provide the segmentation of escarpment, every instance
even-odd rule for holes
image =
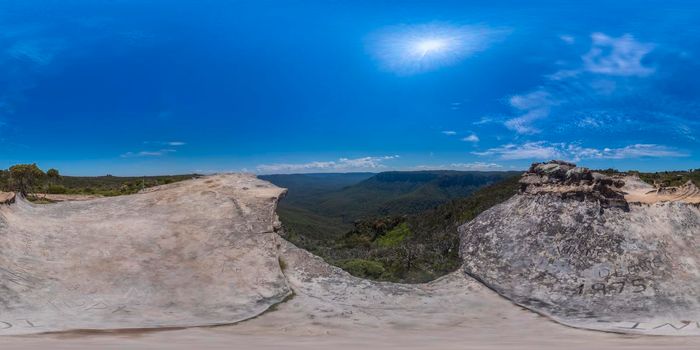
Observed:
[[[697,333],[700,326],[700,244],[700,210],[683,200],[653,201],[639,201],[639,192],[648,197],[649,186],[634,178],[615,179],[561,161],[533,165],[523,177],[521,192],[506,202],[483,213],[473,221],[460,227],[461,247],[465,273],[478,279],[500,294],[519,304],[569,325],[622,332],[647,332],[663,334],[681,331]]]

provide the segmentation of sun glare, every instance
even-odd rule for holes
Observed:
[[[448,48],[447,41],[442,39],[424,39],[426,40],[421,40],[416,43],[415,48],[423,57],[429,54],[441,51]]]
[[[476,26],[457,26],[441,24],[402,26],[389,27],[374,34],[370,41],[372,54],[378,59],[383,67],[400,75],[410,75],[434,70],[443,67],[455,64],[476,52],[483,50],[501,34],[498,30]]]

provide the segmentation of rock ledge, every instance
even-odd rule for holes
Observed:
[[[533,163],[529,170],[524,174],[520,181],[520,193],[533,195],[546,194],[554,194],[566,198],[598,201],[605,207],[616,207],[627,208],[628,204],[621,189],[625,185],[624,181],[594,172],[584,167],[579,167],[572,163],[556,160],[543,163]]]

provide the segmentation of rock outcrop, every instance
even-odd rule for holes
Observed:
[[[546,163],[534,163],[521,179],[521,193],[537,195],[546,193],[555,194],[564,199],[573,198],[598,201],[606,207],[612,206],[626,208],[627,206],[623,193],[621,189],[624,185],[624,181],[595,172],[583,167],[578,167],[574,164],[561,161],[551,161]]]
[[[536,164],[523,176],[521,193],[502,204],[483,213],[471,222],[460,227],[461,249],[465,272],[481,281],[494,290],[517,303],[569,325],[620,332],[643,332],[657,334],[700,334],[700,212],[697,207],[684,202],[629,203],[625,197],[628,190],[622,181],[562,162]],[[644,187],[630,178],[634,192]]]
[[[0,192],[0,205],[7,205],[11,204],[15,202],[15,193],[9,192]]]

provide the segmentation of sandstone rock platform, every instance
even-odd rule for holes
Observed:
[[[250,175],[235,174],[211,176],[158,187],[135,195],[37,206],[18,197],[15,203],[0,206],[0,335],[11,335],[82,330],[157,329],[234,324],[233,330],[248,334],[323,334],[384,329],[407,334],[425,334],[459,329],[495,332],[528,332],[536,330],[569,334],[565,327],[552,327],[535,314],[515,306],[511,301],[573,327],[624,333],[698,335],[695,254],[698,208],[680,202],[637,204],[624,202],[625,184],[580,169],[563,176],[567,189],[560,183],[562,175],[537,174],[539,181],[526,180],[522,193],[488,211],[461,228],[464,268],[431,283],[412,285],[368,281],[356,278],[280,238],[275,206],[285,191]],[[528,181],[538,184],[538,189],[528,188]]]

